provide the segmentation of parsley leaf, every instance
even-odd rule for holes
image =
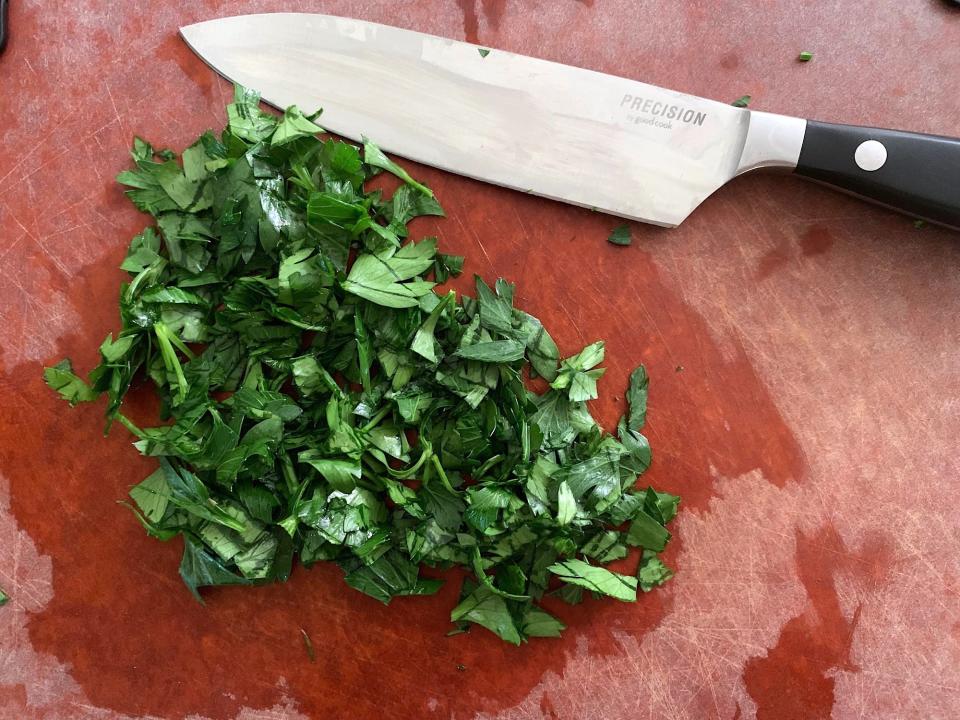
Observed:
[[[564,581],[626,602],[636,601],[637,579],[632,577],[619,574],[601,567],[591,565],[583,561],[572,559],[560,562],[550,566],[549,571]]]
[[[644,551],[638,572],[638,580],[640,588],[644,592],[649,592],[654,588],[663,584],[673,576],[673,571],[665,565],[654,552],[648,551]]]
[[[198,539],[190,534],[184,533],[184,553],[180,567],[180,575],[184,582],[198,601],[203,602],[198,590],[200,587],[216,585],[238,585],[249,584],[246,579],[231,571]]]
[[[302,137],[308,137],[324,131],[322,128],[303,115],[301,111],[294,105],[287,109],[282,119],[274,131],[270,139],[270,144],[275,147],[283,145]]]
[[[70,360],[65,358],[55,365],[44,370],[44,378],[48,385],[72,405],[81,402],[88,402],[96,399],[96,394],[88,384],[74,374]]]
[[[451,621],[456,622],[466,620],[481,625],[490,630],[506,641],[516,645],[521,644],[521,636],[517,628],[507,605],[507,601],[486,585],[479,585],[451,611]]]
[[[617,227],[612,231],[608,237],[609,242],[616,245],[629,246],[632,241],[632,236],[630,227],[625,224]]]
[[[432,239],[426,239],[417,244],[411,242],[399,249],[390,247],[375,254],[365,253],[357,257],[343,285],[345,291],[378,304],[394,308],[415,307],[419,304],[418,299],[433,290],[434,283],[421,280],[410,280],[431,267],[434,261],[436,242]]]
[[[601,340],[586,347],[579,353],[562,361],[559,373],[550,386],[559,390],[567,389],[568,398],[575,403],[598,398],[597,381],[604,373],[604,369],[594,369],[596,365],[603,361],[604,355],[604,344]]]
[[[645,368],[641,365],[631,373],[627,393],[627,400],[629,411],[627,426],[628,430],[636,432],[642,429],[646,420],[647,400],[649,380]]]

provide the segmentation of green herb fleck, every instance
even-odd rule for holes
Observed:
[[[0,606],[6,605],[9,601],[9,597],[4,590],[0,589]]]
[[[617,227],[612,231],[608,237],[608,241],[616,245],[626,246],[630,245],[632,241],[631,230],[628,225],[624,224]]]
[[[918,229],[922,229],[927,226],[927,222],[922,219],[916,219],[913,223],[914,228]]]
[[[490,285],[477,277],[474,298],[435,289],[463,269],[464,258],[438,252],[436,238],[410,238],[416,217],[444,215],[433,193],[367,139],[361,146],[319,137],[318,117],[291,107],[280,117],[260,110],[258,94],[237,87],[222,133],[205,133],[179,157],[135,138],[132,167],[118,176],[132,202],[156,221],[133,239],[121,267],[130,277],[119,289],[120,328],[99,346],[100,364],[82,379],[67,359],[43,371],[47,384],[70,404],[106,397],[106,415],[132,433],[139,453],[156,460],[157,468],[130,490],[131,509],[148,534],[160,540],[182,539],[181,580],[199,601],[204,587],[287,581],[294,563],[335,562],[349,587],[387,604],[397,596],[433,595],[443,583],[435,571],[457,566],[467,571],[451,616],[456,634],[478,624],[512,644],[561,634],[565,625],[539,605],[549,588],[567,602],[579,602],[585,589],[629,602],[672,575],[656,556],[667,544],[679,497],[635,485],[652,461],[649,444],[641,432],[646,417],[648,377],[641,367],[630,376],[626,411],[615,436],[598,427],[586,404],[597,397],[605,344],[595,342],[565,357],[540,321],[514,305],[515,287],[502,279]],[[140,427],[121,412],[130,386],[146,382],[154,387],[162,411],[152,426]],[[613,573],[603,565],[627,557],[631,546],[643,547],[643,558],[633,574]],[[366,183],[384,169],[403,183],[390,194],[367,189]],[[524,381],[527,376],[544,378],[549,389],[534,392]],[[299,630],[312,663],[316,654],[306,630]]]
[[[641,430],[645,424],[647,407],[647,401],[649,380],[645,368],[641,365],[632,372],[629,379],[629,386],[627,392],[627,400],[629,409],[627,426],[629,430],[635,432]]]
[[[748,107],[752,99],[752,95],[743,95],[731,103],[732,106],[740,108],[744,108]]]
[[[643,592],[649,592],[654,588],[663,584],[673,576],[673,571],[665,565],[663,563],[656,554],[649,551],[644,551],[638,571],[638,582],[639,586]]]
[[[798,62],[809,62],[813,57],[813,53],[808,51],[801,51],[798,56]]]
[[[484,48],[478,48],[478,52],[482,58],[486,57],[490,54],[491,50]]]

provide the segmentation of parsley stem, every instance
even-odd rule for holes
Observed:
[[[488,458],[473,474],[473,479],[477,481],[481,480],[491,468],[504,459],[504,455],[500,454]]]
[[[413,476],[433,454],[431,449],[425,448],[421,453],[417,461],[412,465],[401,470],[396,470],[387,466],[388,472],[394,477],[398,479],[407,479]]]
[[[190,360],[195,359],[195,355],[185,343],[181,340],[177,334],[171,331],[165,326],[164,326],[167,336],[174,347],[179,350]]]
[[[432,454],[430,459],[438,474],[442,483],[448,491],[454,494],[458,493],[452,486],[436,454]]]
[[[361,429],[362,432],[368,432],[378,425],[391,410],[390,404],[383,408],[365,425]]]
[[[183,373],[182,367],[176,355],[176,352],[171,343],[170,337],[171,333],[162,322],[157,322],[153,326],[166,370],[170,373],[174,373],[177,383],[177,404],[181,403],[186,398],[187,390],[187,382]]]
[[[288,491],[291,495],[296,492],[299,485],[298,481],[293,463],[288,453],[284,452],[280,454],[280,461],[281,469]]]
[[[133,434],[139,438],[143,438],[145,437],[142,431],[130,420],[123,414],[117,411],[115,418],[117,420]]]

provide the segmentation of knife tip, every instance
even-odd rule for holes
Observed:
[[[186,39],[188,35],[194,31],[201,23],[196,23],[194,24],[186,25],[179,27],[178,32],[180,36]]]
[[[205,26],[209,25],[211,21],[204,21],[179,27],[178,33],[181,38],[193,51],[202,56],[204,54],[200,52],[200,47],[203,43],[205,35]]]

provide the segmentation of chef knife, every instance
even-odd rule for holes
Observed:
[[[678,226],[702,201],[735,176],[762,167],[782,168],[926,220],[960,228],[960,139],[893,130],[826,123],[741,108],[615,76],[374,23],[319,14],[281,13],[225,17],[180,28],[184,40],[214,69],[232,81],[260,91],[264,100],[279,109],[295,104],[307,112],[323,107],[322,124],[329,130],[355,140],[370,136],[385,150],[445,170],[511,188],[645,222],[670,227]]]

